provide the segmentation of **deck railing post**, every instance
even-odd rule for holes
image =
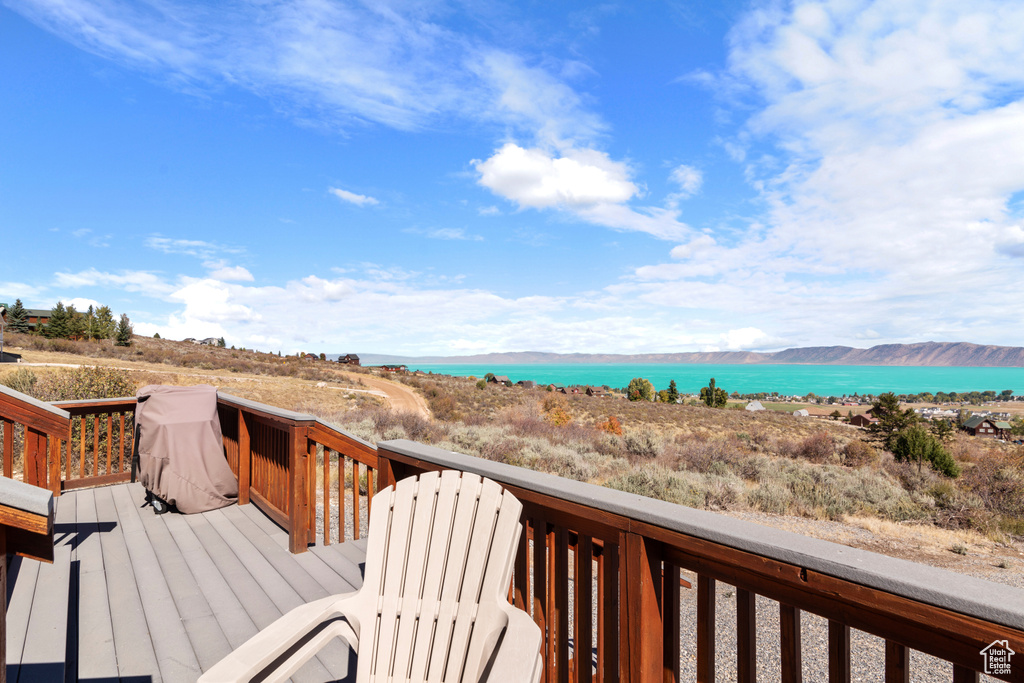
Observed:
[[[239,494],[238,503],[242,505],[249,504],[250,498],[252,454],[250,436],[250,417],[247,412],[238,407],[237,412],[238,440],[238,472]]]
[[[308,491],[307,478],[308,474],[307,451],[308,430],[305,425],[293,424],[288,427],[288,447],[287,460],[288,464],[287,483],[289,490],[288,503],[289,533],[289,551],[294,554],[306,552],[308,544]]]
[[[663,645],[662,580],[662,549],[658,542],[632,532],[621,532],[620,537],[620,637],[620,680],[632,683],[662,683],[664,662]]]
[[[378,451],[377,487],[379,491],[396,484],[392,460],[386,456],[386,451]]]

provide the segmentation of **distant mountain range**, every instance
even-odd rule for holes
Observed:
[[[446,364],[533,364],[610,363],[632,364],[651,363],[708,364],[796,364],[831,365],[1024,367],[1024,348],[973,344],[965,342],[925,342],[913,344],[886,344],[864,349],[841,346],[793,348],[775,352],[734,351],[645,354],[566,354],[539,352],[520,352],[494,353],[464,356],[433,356],[413,357],[373,354],[359,354],[363,365],[435,363]]]

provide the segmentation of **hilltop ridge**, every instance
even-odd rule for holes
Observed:
[[[533,351],[519,352],[505,352],[458,356],[430,356],[414,357],[368,353],[359,354],[364,364],[433,363],[464,364],[491,363],[495,364],[648,363],[713,364],[788,364],[976,367],[1024,367],[1024,347],[981,345],[965,342],[923,342],[911,344],[883,344],[864,349],[845,346],[791,348],[775,352],[730,351],[631,354],[574,353],[566,354]]]

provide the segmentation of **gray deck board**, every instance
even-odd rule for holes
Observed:
[[[104,533],[100,535],[105,561],[105,572],[108,596],[110,600],[110,613],[118,671],[122,675],[145,675],[150,672],[154,683],[160,680],[157,659],[144,608],[124,537],[119,533]],[[108,488],[96,489],[96,508],[98,517],[106,522],[119,520],[112,490]]]
[[[8,582],[13,582],[13,590],[7,608],[7,680],[16,683],[19,671],[18,666],[22,659],[40,562],[14,556],[9,567]],[[17,571],[16,578],[13,570]]]
[[[160,565],[153,543],[142,520],[142,515],[136,507],[138,502],[131,494],[128,487],[113,487],[114,498],[117,503],[120,524],[128,549],[157,658],[159,673],[164,683],[174,683],[195,680],[202,672],[188,637]],[[147,507],[142,513],[153,516]]]
[[[77,520],[78,538],[75,552],[78,565],[79,594],[78,665],[80,677],[101,679],[118,676],[116,655],[110,609],[110,597],[108,593],[101,539],[95,503],[95,489],[87,489],[74,496],[77,506]]]
[[[10,681],[63,680],[65,650],[70,647],[69,680],[127,680],[155,683],[189,681],[288,610],[311,599],[354,590],[361,582],[360,566],[366,551],[343,544],[295,556],[287,552],[287,535],[253,506],[234,507],[197,515],[155,515],[150,508],[140,508],[144,493],[139,485],[123,485],[67,492],[57,499],[55,545],[57,561],[52,566],[29,560],[14,560],[8,616],[8,673]],[[343,679],[350,672],[348,652],[340,643],[329,648],[293,676],[300,683]],[[79,623],[68,624],[69,615]]]

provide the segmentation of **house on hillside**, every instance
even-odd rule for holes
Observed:
[[[51,311],[43,309],[23,309],[26,315],[26,319],[30,332],[39,332],[49,321]],[[11,309],[11,305],[4,303],[0,303],[0,308]]]
[[[867,414],[859,414],[853,416],[850,420],[850,424],[852,425],[866,428],[879,422],[879,420],[871,415]]]
[[[592,386],[588,386],[585,390],[585,395],[593,397],[603,397],[606,393],[604,389],[597,387]]]
[[[516,381],[516,385],[524,388],[531,389],[535,388],[537,386],[535,381],[529,380],[521,380],[517,382]]]
[[[339,356],[337,363],[352,365],[356,366],[360,366],[360,359],[358,355],[354,354],[346,354],[343,356]]]
[[[506,386],[512,386],[512,382],[510,380],[507,376],[503,376],[493,375],[489,381],[492,383],[502,384]]]
[[[212,346],[217,346],[219,341],[217,338],[209,337],[210,338],[205,338],[196,343],[203,345]]]
[[[407,372],[408,370],[407,365],[381,365],[380,368],[386,372],[394,373],[397,372]]]
[[[963,429],[973,436],[985,438],[1005,439],[1008,437],[1011,426],[1008,422],[998,421],[986,416],[974,415],[964,423]]]
[[[561,393],[566,393],[565,386],[561,384],[553,383],[548,385],[548,390],[551,391]]]

